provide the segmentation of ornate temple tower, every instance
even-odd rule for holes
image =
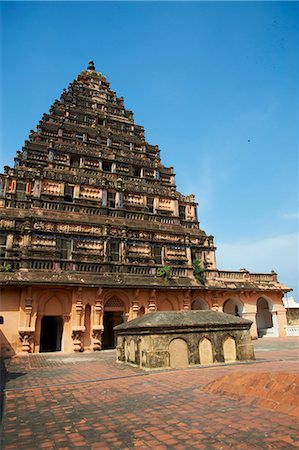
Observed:
[[[281,303],[282,294],[289,289],[277,282],[276,274],[251,274],[247,271],[235,272],[217,272],[213,238],[199,228],[194,194],[183,196],[176,190],[174,169],[161,164],[159,148],[146,142],[143,127],[135,124],[132,112],[125,109],[123,97],[117,97],[104,76],[95,70],[92,60],[88,66],[54,103],[25,142],[22,151],[17,152],[14,168],[4,167],[0,188],[1,228],[0,249],[3,317],[7,343],[4,351],[95,350],[114,347],[113,326],[144,313],[157,310],[204,308],[222,309],[227,301],[231,313],[254,318],[255,324],[253,335],[257,334],[255,317],[258,313],[257,301],[266,301],[267,317],[262,316],[260,330],[273,329],[276,334],[282,334],[283,318],[273,326],[273,305],[277,304],[282,317],[284,313]]]

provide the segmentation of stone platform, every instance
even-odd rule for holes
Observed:
[[[159,311],[145,315],[119,325],[114,328],[117,333],[117,361],[123,363],[139,367],[146,370],[166,368],[177,368],[192,367],[196,365],[207,365],[217,363],[254,360],[254,353],[250,333],[251,321],[229,314],[208,310],[193,310],[189,311],[173,311],[163,312]]]
[[[4,415],[1,445],[2,450],[69,449],[156,449],[160,450],[181,449],[223,450],[230,449],[246,450],[263,449],[296,449],[299,441],[298,422],[299,413],[289,401],[290,386],[298,386],[298,364],[299,338],[265,338],[254,342],[256,361],[249,363],[242,363],[154,372],[145,372],[141,369],[115,364],[115,351],[64,355],[60,353],[19,356],[5,362],[7,380],[4,389]],[[261,383],[254,388],[255,401],[248,400],[240,389],[240,376],[248,381],[261,378]],[[270,405],[260,400],[268,388],[268,393],[275,392],[276,401]],[[236,395],[223,389],[230,377]],[[275,389],[271,388],[275,378]],[[217,384],[221,389],[213,389]]]

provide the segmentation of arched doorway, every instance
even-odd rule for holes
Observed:
[[[113,328],[119,324],[123,323],[124,319],[125,309],[124,303],[118,297],[113,297],[107,301],[104,307],[104,311],[103,324],[104,328],[103,333],[103,349],[111,349],[116,347],[116,336]]]
[[[207,302],[205,300],[201,299],[196,299],[192,302],[191,307],[191,309],[194,310],[209,310],[209,306]]]
[[[225,301],[223,305],[223,312],[227,314],[230,314],[235,316],[242,317],[243,309],[243,305],[242,303],[232,299],[229,299]]]
[[[258,333],[258,337],[262,337],[268,335],[268,336],[272,336],[276,335],[275,332],[273,321],[272,312],[270,311],[270,307],[268,301],[264,298],[259,298],[257,301],[257,307],[256,320]]]
[[[63,320],[62,316],[44,316],[41,321],[41,327],[40,348],[40,352],[46,352],[61,351],[61,347],[63,327]]]

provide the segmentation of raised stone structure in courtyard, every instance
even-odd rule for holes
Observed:
[[[13,167],[4,167],[0,187],[1,236],[0,240],[1,326],[2,353],[53,351],[90,351],[115,347],[114,327],[122,322],[133,319],[145,313],[158,311],[212,309],[227,312],[253,321],[252,335],[284,335],[286,319],[281,296],[290,289],[278,282],[276,273],[253,274],[244,269],[239,272],[217,270],[213,238],[200,229],[194,195],[183,195],[176,190],[174,167],[166,167],[161,163],[159,147],[146,142],[143,127],[135,124],[132,112],[125,109],[123,98],[116,95],[103,75],[96,70],[92,61],[62,93],[29,136],[21,150],[17,151]]]
[[[251,321],[221,312],[209,311],[174,311],[169,312],[157,312],[148,314],[115,327],[117,334],[117,361],[146,369],[173,368],[182,368],[199,364],[206,365],[218,363],[254,360],[254,353],[250,331]]]

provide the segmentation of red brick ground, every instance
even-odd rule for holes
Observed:
[[[158,372],[150,373],[114,364],[114,351],[75,355],[47,354],[16,357],[7,365],[8,375],[5,390],[4,418],[1,449],[5,450],[64,449],[166,449],[293,449],[299,446],[299,430],[297,417],[289,415],[290,410],[268,409],[269,405],[262,402],[267,399],[260,394],[267,389],[271,392],[271,382],[276,386],[290,386],[290,377],[294,377],[299,368],[297,362],[299,347],[299,341],[293,338],[260,340],[255,343],[257,359],[256,363]],[[223,379],[228,387],[228,376],[231,380],[229,393],[212,392],[205,386],[221,386]],[[256,404],[247,401],[243,384],[249,389],[250,382],[252,396],[256,385]],[[287,389],[285,400],[276,403],[294,403],[294,393]]]

